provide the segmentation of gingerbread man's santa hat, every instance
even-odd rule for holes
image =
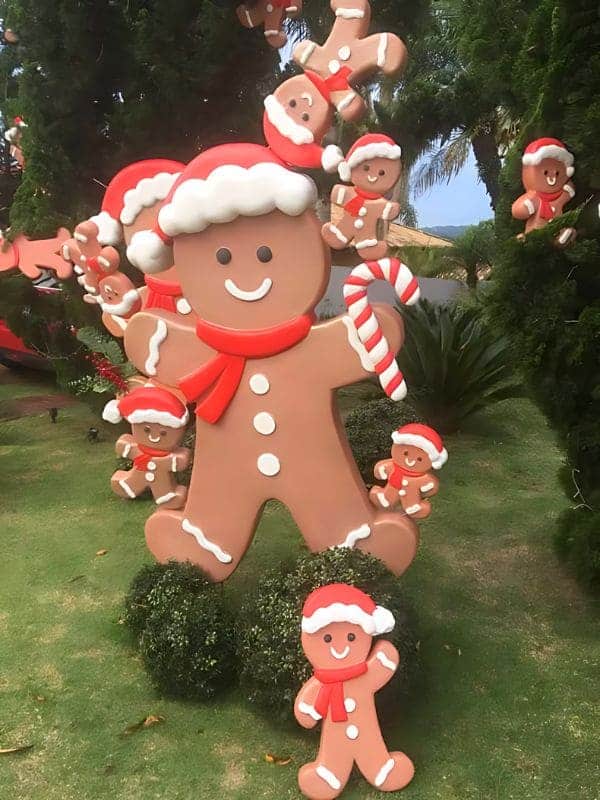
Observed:
[[[127,257],[132,264],[147,273],[161,272],[173,264],[172,246],[174,237],[184,234],[199,233],[212,224],[230,222],[240,216],[255,217],[268,214],[275,210],[294,217],[315,206],[318,195],[316,186],[309,177],[292,171],[267,148],[259,145],[242,143],[217,146],[202,153],[189,164],[173,186],[159,213],[158,221],[153,230],[141,231],[135,233],[127,250]]]
[[[174,183],[182,172],[185,165],[179,162],[163,159],[150,159],[128,165],[114,176],[106,188],[100,213],[90,218],[98,227],[98,241],[103,245],[118,245],[123,237],[123,225],[131,225],[143,210],[166,198]]]
[[[306,600],[303,607],[301,628],[304,633],[313,634],[330,624],[342,622],[360,626],[366,634],[373,636],[388,633],[394,629],[395,621],[391,612],[375,603],[371,597],[356,587],[346,584],[329,584],[313,591]]]
[[[28,127],[27,123],[23,119],[22,117],[18,116],[14,118],[12,127],[5,131],[4,138],[11,144],[15,144],[18,140],[21,134],[23,129]]]
[[[121,398],[109,401],[105,407],[102,416],[105,421],[117,424],[124,419],[131,424],[150,423],[176,429],[184,427],[188,421],[189,417],[187,408],[177,397],[164,388],[155,386],[145,386],[134,390]]]
[[[346,158],[339,166],[338,171],[342,181],[351,182],[351,171],[362,164],[374,158],[384,158],[396,161],[400,160],[402,152],[400,146],[392,139],[386,135],[377,133],[363,135],[354,143],[348,152]]]
[[[572,177],[575,171],[573,154],[569,152],[563,142],[555,138],[548,137],[544,137],[531,142],[526,148],[522,160],[523,165],[528,166],[534,166],[539,164],[545,159],[553,159],[563,162],[566,166],[566,172],[568,177]]]
[[[392,439],[395,444],[403,444],[419,448],[425,452],[431,460],[433,468],[437,470],[442,468],[448,458],[448,454],[443,445],[443,441],[438,433],[430,427],[419,423],[414,423],[403,426],[392,434]]]

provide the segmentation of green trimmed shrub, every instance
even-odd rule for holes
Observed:
[[[393,711],[395,703],[407,687],[415,668],[416,656],[416,641],[413,633],[409,608],[402,594],[399,580],[389,572],[382,562],[358,550],[339,548],[317,554],[304,554],[287,573],[277,569],[261,578],[254,592],[247,598],[240,611],[236,627],[236,636],[241,688],[245,697],[260,708],[286,717],[292,715],[294,699],[303,682],[310,677],[311,668],[301,649],[300,636],[301,612],[304,601],[311,591],[326,584],[340,582],[354,585],[370,594],[377,603],[387,608],[394,614],[396,625],[393,631],[385,637],[394,643],[401,655],[401,665],[394,679],[379,694],[382,709]]]
[[[348,416],[345,425],[352,451],[364,481],[368,484],[373,484],[373,469],[376,462],[389,457],[392,444],[391,435],[394,430],[406,424],[422,421],[415,410],[408,404],[400,402],[395,402],[386,397],[368,402],[351,412]]]
[[[166,565],[157,564],[144,567],[135,578],[126,599],[125,621],[137,640],[145,667],[154,686],[165,696],[202,700],[210,698],[233,681],[236,675],[233,633],[233,621],[224,604],[221,587],[209,581],[200,569],[191,564],[171,562]]]

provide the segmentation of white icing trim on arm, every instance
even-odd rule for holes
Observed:
[[[300,702],[298,706],[299,711],[304,714],[311,717],[314,721],[319,721],[323,718],[316,710],[313,706],[303,702]]]
[[[377,660],[382,664],[382,666],[391,671],[395,671],[399,665],[393,661],[386,656],[382,651],[378,651],[376,655]]]
[[[157,321],[156,329],[149,341],[149,354],[145,364],[145,373],[154,377],[157,373],[157,368],[160,358],[160,347],[168,335],[168,327],[163,319]]]

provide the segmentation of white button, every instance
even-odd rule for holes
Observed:
[[[151,471],[155,471],[157,468],[157,466],[155,462],[154,461],[150,461],[148,464],[148,469]]]
[[[338,57],[343,61],[348,61],[351,55],[351,50],[349,46],[345,45],[340,48],[338,52]]]
[[[336,74],[341,68],[340,62],[334,59],[329,62],[329,70],[331,74]]]
[[[267,412],[260,412],[254,417],[253,422],[254,427],[257,432],[263,435],[270,435],[276,430],[276,422],[272,415]]]
[[[344,703],[345,708],[346,712],[351,713],[355,711],[357,706],[356,701],[352,698],[345,698]]]
[[[187,315],[191,313],[192,309],[188,301],[185,297],[180,297],[176,302],[176,308],[179,313],[183,315]]]
[[[399,495],[402,496],[406,496],[406,491],[404,490],[399,490]]]
[[[145,475],[145,479],[149,482],[153,482],[155,479],[155,475],[151,472],[147,472]]]
[[[270,477],[277,475],[280,471],[281,466],[278,458],[273,454],[269,453],[265,453],[260,455],[257,461],[258,470],[264,475]]]
[[[354,725],[349,725],[346,729],[346,735],[349,739],[353,740],[357,739],[359,735],[359,731],[357,727]]]
[[[250,388],[253,393],[259,395],[263,395],[267,394],[270,388],[270,384],[268,380],[265,375],[258,373],[251,376],[249,382]]]
[[[408,486],[408,481],[407,479],[403,479],[402,481],[402,485],[404,486]]]
[[[367,213],[367,208],[364,206],[362,206],[359,212],[359,215],[362,217],[366,216],[368,212]]]
[[[364,221],[361,219],[356,219],[354,225],[355,228],[359,230],[363,228],[364,226]]]

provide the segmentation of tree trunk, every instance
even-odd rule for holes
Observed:
[[[493,132],[477,133],[472,140],[472,145],[478,169],[479,175],[485,186],[489,196],[492,209],[496,210],[500,192],[499,182],[499,178],[501,167],[501,160],[498,154],[498,149],[495,137]]]

